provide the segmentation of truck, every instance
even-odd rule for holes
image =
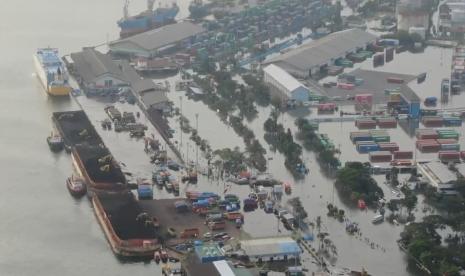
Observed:
[[[144,179],[144,180],[139,179],[138,181],[137,179],[137,190],[138,198],[141,199],[153,199],[153,190],[152,185],[149,181]]]
[[[198,228],[189,228],[184,230],[180,233],[180,237],[184,239],[192,238],[196,238],[200,235],[199,230]]]
[[[219,221],[217,222],[209,222],[208,225],[209,229],[212,230],[221,230],[225,229],[226,225],[225,221]]]

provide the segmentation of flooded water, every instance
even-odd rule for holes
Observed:
[[[1,0],[0,5],[0,36],[2,43],[0,54],[0,118],[3,129],[0,136],[0,166],[3,172],[2,191],[0,198],[0,232],[4,238],[0,242],[0,275],[160,275],[159,268],[150,263],[121,263],[112,253],[87,200],[73,200],[66,190],[64,181],[71,172],[70,155],[50,153],[44,139],[51,130],[50,114],[55,111],[78,109],[79,105],[71,99],[60,100],[48,98],[35,78],[31,57],[37,47],[51,46],[60,48],[62,55],[77,51],[83,46],[96,45],[117,38],[118,30],[116,22],[122,15],[123,1],[58,0],[26,1]],[[277,179],[294,182],[292,195],[283,197],[283,205],[291,196],[300,196],[311,221],[321,215],[324,231],[329,233],[338,250],[337,265],[360,270],[363,266],[373,275],[407,275],[405,257],[395,244],[403,228],[386,223],[376,226],[371,223],[372,211],[364,212],[345,206],[341,201],[330,179],[321,171],[313,153],[304,151],[303,158],[311,173],[303,180],[295,181],[284,166],[284,155],[270,150],[263,138],[263,123],[269,116],[270,108],[258,107],[258,117],[247,123],[267,151],[268,168]],[[439,94],[440,81],[450,73],[450,50],[427,48],[423,54],[402,53],[392,62],[376,70],[414,74],[428,72],[425,84],[411,86],[422,98]],[[208,140],[214,150],[226,147],[244,149],[244,143],[216,114],[201,103],[190,100],[181,92],[172,91],[167,95],[179,108],[182,95],[183,113],[189,120],[192,127],[196,126],[195,113],[199,114],[199,136]],[[142,177],[149,177],[151,169],[147,156],[142,155],[143,143],[124,134],[98,130],[116,157],[127,165],[127,169]],[[367,157],[356,152],[348,137],[348,132],[354,130],[353,122],[320,124],[320,131],[327,134],[341,150],[340,161],[353,160],[367,161]],[[245,215],[245,232],[254,236],[287,235],[273,215],[265,215],[262,209]],[[244,196],[251,192],[248,186],[229,185],[223,181],[202,179],[197,185],[182,186],[182,194],[187,190],[208,190],[222,194],[225,190]],[[344,224],[326,216],[326,204],[330,202],[345,209],[349,219],[360,224],[364,237],[358,238],[346,234]],[[399,128],[389,131],[393,141],[398,142],[402,149],[412,149],[414,142]],[[102,104],[86,102],[93,123],[98,127],[98,121],[104,118]],[[315,116],[292,111],[281,116],[279,120],[295,133],[294,120],[299,116]],[[186,135],[180,151],[185,159],[194,160],[195,148]],[[130,13],[134,14],[145,8],[145,1],[131,1]],[[189,1],[178,1],[180,18],[186,15]],[[447,106],[456,106],[465,100],[460,96],[454,96]],[[174,197],[164,191],[157,191],[155,198]],[[175,138],[180,140],[177,122],[171,120],[172,127],[176,129]],[[304,265],[311,269],[316,269],[306,255]],[[371,250],[365,238],[380,246]],[[383,185],[384,194],[389,194],[392,189]],[[205,166],[205,160],[200,153],[200,164]],[[120,106],[127,111],[131,110],[132,106]],[[362,68],[370,68],[367,62]],[[463,138],[459,142],[465,147]],[[174,88],[175,76],[171,81]],[[172,3],[167,0],[162,5]],[[83,97],[79,101],[89,101]]]
[[[310,170],[310,175],[301,180],[293,180],[292,176],[284,166],[284,156],[278,152],[272,152],[263,137],[264,133],[263,124],[270,114],[270,107],[258,107],[258,116],[250,122],[244,121],[246,125],[254,131],[255,135],[267,151],[268,169],[279,180],[294,182],[292,195],[283,197],[282,204],[284,205],[289,197],[300,196],[305,207],[309,214],[309,219],[313,221],[320,215],[323,222],[323,231],[328,232],[338,251],[336,266],[341,267],[348,267],[359,270],[363,267],[374,275],[408,275],[414,272],[407,270],[407,259],[395,243],[404,227],[385,223],[378,225],[372,225],[371,220],[377,214],[372,211],[361,211],[343,203],[333,185],[333,180],[329,179],[321,170],[316,160],[313,152],[304,151],[303,159]],[[449,76],[451,51],[447,49],[429,47],[422,53],[415,54],[407,52],[397,55],[393,61],[375,70],[415,75],[425,72],[429,75],[423,84],[412,84],[410,88],[414,89],[422,100],[429,96],[440,96],[440,83],[442,79]],[[358,153],[349,138],[349,133],[357,130],[352,121],[342,123],[320,123],[320,132],[328,134],[334,143],[341,151],[340,159],[342,163],[349,161],[368,161],[368,155]],[[199,126],[199,133],[202,138],[218,142],[212,143],[212,148],[228,146],[232,147],[236,146],[243,147],[243,143],[211,110],[203,111],[211,115],[202,119],[201,126],[205,125],[206,130]],[[346,233],[344,224],[326,216],[326,203],[332,203],[344,209],[350,221],[359,223],[362,233],[361,237],[351,236]],[[402,150],[415,150],[415,141],[400,127],[387,130],[393,142],[397,142]],[[310,114],[306,111],[299,110],[282,114],[279,120],[286,128],[290,128],[294,134],[297,130],[294,123],[295,119],[302,116],[310,118],[318,116],[314,110]],[[183,98],[183,109],[190,113],[191,126],[195,113],[202,107],[202,103]],[[397,191],[384,183],[384,175],[375,177],[383,191],[387,200],[397,197]],[[454,96],[454,99],[448,103],[443,107],[460,106],[463,95]],[[417,159],[429,159],[436,158],[437,154],[432,153],[428,154],[416,152]],[[425,214],[421,211],[424,206],[420,197],[415,216],[419,219]],[[249,191],[240,186],[232,186],[229,191],[235,193],[242,194]],[[171,92],[170,97],[179,108],[180,101],[176,98],[185,93],[179,92]],[[198,189],[203,187],[221,192],[223,185],[220,181],[218,189],[213,185],[199,185]],[[356,66],[358,68],[373,69],[370,60]],[[465,144],[463,128],[454,128],[462,134],[459,142],[463,148]],[[261,223],[273,228],[274,220],[262,220]],[[353,111],[353,106],[343,106],[344,111]],[[208,125],[214,126],[215,132],[209,131]],[[303,265],[312,269],[310,262],[305,262]],[[369,245],[374,242],[374,249]]]
[[[111,251],[87,200],[76,201],[71,198],[65,187],[65,180],[71,172],[71,162],[68,154],[51,154],[44,140],[51,130],[51,115],[53,111],[77,109],[77,105],[69,99],[59,100],[48,98],[34,75],[32,56],[36,48],[50,46],[60,48],[62,55],[78,50],[83,46],[97,45],[117,38],[118,32],[116,22],[122,15],[123,0],[80,1],[64,0],[47,0],[31,1],[1,0],[0,5],[0,83],[0,118],[2,130],[0,136],[0,166],[2,174],[0,201],[1,238],[0,245],[0,275],[160,275],[151,264],[137,263],[121,264]],[[141,8],[131,5],[131,12],[136,13],[145,6],[145,1],[130,1]],[[187,14],[188,1],[179,1],[181,9],[180,14]]]

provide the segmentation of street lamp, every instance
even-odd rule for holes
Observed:
[[[179,96],[180,102],[180,129],[181,127],[180,132],[180,148],[182,145],[182,135],[183,129],[182,131],[183,125],[182,127],[183,123],[182,107],[182,96]]]
[[[199,114],[197,113],[195,114],[196,122],[196,131],[197,137],[201,138],[200,137],[198,131],[198,120]],[[198,170],[198,144],[196,141],[196,170]]]

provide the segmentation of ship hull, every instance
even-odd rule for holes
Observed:
[[[53,96],[68,96],[70,93],[72,89],[69,85],[58,85],[50,86],[47,81],[46,71],[45,70],[42,66],[37,56],[38,55],[33,55],[33,59],[37,78],[47,94]]]
[[[97,196],[93,196],[92,201],[94,213],[105,235],[114,254],[125,257],[144,257],[153,256],[155,251],[159,250],[160,246],[157,240],[145,240],[146,242],[145,244],[142,240],[142,245],[131,245],[135,244],[135,240],[123,240],[119,238],[114,229],[106,214],[104,209]]]
[[[78,154],[75,150],[72,150],[71,154],[73,166],[77,173],[80,178],[84,179],[87,187],[87,191],[89,195],[92,195],[100,193],[119,193],[127,191],[127,189],[123,187],[119,188],[115,188],[114,184],[112,183],[96,182],[91,179],[86,170]]]

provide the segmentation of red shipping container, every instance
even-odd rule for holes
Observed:
[[[400,78],[390,77],[388,79],[387,77],[387,82],[390,83],[395,83],[399,84],[404,83],[404,80]]]
[[[432,133],[430,134],[424,133],[426,134],[420,134],[416,137],[419,139],[436,139],[440,136],[436,133]]]
[[[417,146],[421,145],[430,144],[438,144],[436,140],[434,139],[425,139],[423,140],[417,140],[416,143]]]
[[[413,152],[411,151],[396,151],[392,154],[394,154],[394,159],[412,159],[413,157]]]
[[[438,152],[440,149],[440,145],[436,143],[437,144],[422,144],[417,148],[422,152]]]
[[[461,153],[457,151],[440,151],[438,155],[439,159],[443,162],[458,161],[458,162],[460,161]]]
[[[465,151],[461,151],[460,154],[461,158],[464,159],[465,159]]]
[[[392,152],[400,150],[399,149],[399,147],[397,143],[378,143],[379,147],[381,151],[388,151]]]
[[[369,154],[369,158],[371,162],[389,162],[392,160],[392,156],[391,152],[387,151],[379,151],[375,152],[370,152]]]

